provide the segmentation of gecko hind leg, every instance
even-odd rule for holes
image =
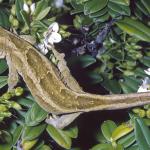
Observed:
[[[61,116],[57,116],[52,114],[52,116],[49,116],[51,117],[46,119],[46,123],[50,124],[57,128],[62,129],[67,126],[71,123],[82,113],[84,112],[74,112],[76,113],[66,114],[65,114]]]
[[[9,70],[8,81],[8,90],[10,90],[14,88],[17,84],[19,79],[19,76],[17,71],[14,65],[11,60],[10,56],[6,56],[6,58]]]

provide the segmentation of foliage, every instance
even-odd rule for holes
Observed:
[[[61,7],[57,8],[54,0],[0,0],[0,26],[4,27],[14,32],[31,43],[36,44],[42,41],[44,33],[50,24],[56,21],[60,22],[60,31],[59,31],[63,38],[62,44],[64,49],[67,49],[67,42],[71,40],[70,49],[82,46],[83,43],[95,41],[97,36],[105,29],[106,25],[112,20],[114,21],[104,39],[100,44],[101,46],[97,50],[96,56],[91,55],[91,52],[84,51],[80,56],[74,57],[70,57],[70,61],[68,61],[72,67],[76,65],[80,66],[85,73],[80,74],[80,76],[84,75],[88,80],[88,87],[92,87],[95,85],[99,85],[99,93],[104,90],[104,93],[132,93],[137,91],[143,79],[148,76],[144,70],[150,67],[150,54],[149,50],[150,34],[149,22],[148,20],[150,16],[150,2],[147,0],[134,0],[136,1],[124,0],[65,0],[63,5]],[[1,59],[0,62],[0,88],[1,92],[0,103],[0,149],[10,150],[11,149],[15,150],[21,147],[25,150],[30,150],[73,149],[82,149],[79,144],[74,144],[74,141],[79,143],[78,132],[81,132],[76,125],[72,125],[64,129],[57,129],[51,125],[46,124],[44,120],[48,117],[48,113],[44,110],[36,103],[28,90],[21,81],[16,88],[8,92],[7,91],[8,67],[5,60]],[[117,122],[109,120],[104,121],[101,125],[101,131],[99,131],[96,137],[98,144],[90,146],[91,150],[124,150],[140,150],[138,149],[147,150],[150,148],[150,132],[149,128],[150,124],[150,105],[145,105],[145,106],[132,109],[129,110],[130,119],[126,120],[123,117],[120,124],[119,117]],[[66,20],[66,13],[72,19],[68,26],[68,17]],[[88,28],[88,32],[83,32],[84,27]],[[67,56],[70,55],[71,51],[67,51]],[[77,44],[74,44],[74,40],[77,40]],[[61,48],[61,44],[56,47]],[[64,22],[62,24],[62,17]],[[94,136],[94,128],[93,131]]]

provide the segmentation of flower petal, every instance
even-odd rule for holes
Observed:
[[[48,53],[48,49],[43,45],[45,44],[40,44],[42,43],[38,44],[38,47],[41,53],[45,55]]]
[[[48,30],[52,30],[52,32],[58,32],[59,30],[59,26],[57,22],[52,23],[49,27]]]
[[[25,2],[23,5],[23,10],[28,13],[29,13],[29,8],[27,4]]]
[[[30,5],[31,14],[33,14],[35,10],[35,3],[32,3],[31,7]]]
[[[146,69],[148,70],[144,70],[147,75],[150,75],[150,68]]]
[[[60,34],[55,32],[52,32],[50,36],[48,38],[48,43],[52,43],[51,44],[55,43],[59,43],[62,39]]]

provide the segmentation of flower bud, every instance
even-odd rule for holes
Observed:
[[[16,6],[14,5],[13,6],[12,4],[11,13],[14,17],[16,14]]]
[[[0,104],[0,112],[4,112],[9,110],[8,109],[6,105],[2,104]]]
[[[22,148],[25,150],[29,150],[37,143],[37,139],[33,140],[27,141],[23,141],[22,144]]]
[[[28,6],[27,3],[24,3],[23,5],[23,9],[26,13],[30,13],[28,12],[30,11]]]
[[[17,110],[21,110],[22,108],[19,104],[13,101],[12,103],[11,101],[11,106],[10,104],[11,108],[13,108]]]
[[[30,7],[31,14],[33,14],[35,10],[35,3],[32,3],[32,5]]]
[[[12,114],[9,112],[0,112],[0,117],[10,117]]]
[[[10,15],[9,18],[9,22],[12,23],[14,18],[13,15]]]
[[[141,109],[140,108],[138,115],[140,116],[138,117],[144,118],[146,114],[145,110]]]
[[[15,90],[15,95],[18,96],[22,95],[23,93],[23,88],[19,87],[18,86]]]
[[[150,110],[149,108],[146,112],[147,119],[148,117],[150,120]]]
[[[13,19],[12,25],[14,26],[12,27],[18,28],[19,24],[19,23],[17,19]]]
[[[127,70],[122,73],[126,76],[130,76],[134,75],[134,72],[132,71]]]
[[[10,93],[8,92],[2,95],[2,96],[4,100],[8,100],[12,97]]]

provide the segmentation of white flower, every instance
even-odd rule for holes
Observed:
[[[139,88],[137,92],[150,92],[150,78],[146,77],[144,78],[146,79],[144,79],[142,84]]]
[[[28,13],[29,13],[29,8],[27,4],[25,2],[23,5],[23,10]]]
[[[55,0],[54,3],[54,4],[56,8],[60,8],[63,7],[63,2],[64,4],[63,0]]]
[[[37,46],[40,50],[41,53],[45,55],[48,53],[48,49],[44,46],[46,45],[40,43],[40,44],[37,45]]]
[[[45,34],[44,37],[45,37],[43,42],[42,44],[38,44],[38,47],[43,54],[46,55],[48,53],[48,49],[51,49],[54,43],[59,43],[62,39],[61,35],[58,33],[57,33],[59,30],[59,26],[57,22],[52,23],[49,27],[48,30]]]
[[[55,22],[51,24],[48,28],[49,31],[47,32],[51,31],[50,32],[52,31],[53,32],[58,32],[59,30],[59,26],[57,22]]]
[[[53,46],[53,43],[59,43],[62,39],[60,34],[55,32],[52,32],[50,36],[48,38],[48,43],[52,44]]]
[[[147,75],[150,75],[150,68],[146,69],[148,70],[144,70]]]
[[[60,31],[59,30],[59,26],[58,23],[55,22],[53,23],[49,26],[48,31],[46,35],[45,40],[46,45],[50,45],[48,44],[53,45],[55,43],[59,43],[62,39],[60,34],[56,32]]]
[[[32,15],[35,10],[35,3],[32,3],[32,6],[31,4],[30,8],[31,13]]]

